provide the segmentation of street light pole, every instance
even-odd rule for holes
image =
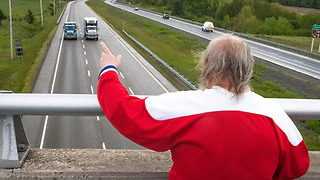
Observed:
[[[40,4],[41,16],[41,23],[43,27],[43,17],[42,4],[42,0],[40,0]]]
[[[10,21],[10,38],[11,52],[11,61],[13,58],[13,47],[12,32],[12,20],[11,5],[11,0],[9,0],[9,7]]]

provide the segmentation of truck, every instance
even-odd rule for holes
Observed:
[[[214,26],[212,22],[205,22],[202,27],[202,31],[208,32],[206,31],[213,32]]]
[[[91,39],[98,40],[98,20],[94,17],[84,17],[84,35],[86,40]]]
[[[77,40],[77,27],[76,22],[64,22],[64,27],[63,25],[64,33],[64,37],[65,41],[67,39],[73,39]]]

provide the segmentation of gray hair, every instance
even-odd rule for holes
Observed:
[[[249,81],[252,76],[253,71],[254,63],[250,48],[243,40],[235,36],[231,35],[225,35],[221,37],[213,40],[212,40],[203,54],[200,64],[202,71],[200,83],[200,89],[210,88],[212,84],[218,85],[221,80],[227,79],[229,82],[228,90],[234,89],[236,98],[238,97],[248,88],[250,88]]]

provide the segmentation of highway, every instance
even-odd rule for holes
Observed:
[[[34,88],[34,93],[48,93],[95,94],[99,69],[99,60],[101,52],[100,41],[104,41],[114,55],[122,54],[122,62],[119,72],[119,76],[120,80],[132,95],[157,95],[166,92],[177,91],[177,89],[170,83],[145,60],[128,44],[117,34],[98,16],[82,1],[77,1],[69,3],[63,15],[55,36],[51,44],[45,61]],[[23,120],[27,135],[32,147],[45,148],[83,148],[106,149],[141,149],[142,147],[133,143],[125,138],[116,131],[105,117],[56,116],[46,116],[42,117],[32,116],[25,116]],[[255,56],[281,65],[312,76],[319,79],[320,65],[317,60],[288,52],[254,42],[248,41],[251,46]],[[170,26],[174,27],[210,40],[223,34],[219,32],[209,33],[201,32],[200,27],[195,25],[173,19],[163,20],[161,16],[140,10],[136,11],[128,7],[116,4],[115,6],[139,15],[144,16]],[[99,41],[85,40],[83,36],[83,17],[96,17],[99,21]],[[62,36],[63,29],[62,26],[64,21],[75,21],[78,25],[78,40],[64,40]]]
[[[104,41],[114,55],[122,54],[122,62],[119,71],[119,76],[120,80],[128,90],[131,95],[155,95],[178,90],[170,83],[145,60],[128,44],[105,23],[82,1],[70,2],[66,9],[58,28],[54,39],[51,45],[37,81],[33,92],[38,93],[65,94],[63,93],[76,94],[96,94],[98,73],[99,73],[99,61],[101,53],[100,41]],[[142,147],[133,143],[125,138],[116,131],[105,117],[73,116],[44,116],[46,117],[25,116],[23,121],[30,143],[32,147],[45,148],[82,148],[105,149],[141,149]],[[83,36],[83,17],[96,17],[99,22],[99,41],[85,40]],[[78,40],[63,40],[62,35],[63,30],[62,27],[65,21],[75,21],[78,26]],[[47,59],[52,59],[53,55],[56,57],[52,63],[46,63]],[[51,54],[50,52],[51,46],[59,49]],[[45,75],[50,80],[50,84],[46,85],[49,80],[43,80]],[[48,70],[54,66],[54,69]]]
[[[245,40],[250,46],[254,56],[263,60],[268,61],[275,64],[295,71],[309,76],[320,80],[320,60],[319,60],[284,50],[263,44],[248,40]],[[214,33],[206,32],[202,32],[200,26],[189,23],[172,18],[168,19],[162,19],[162,15],[156,14],[141,10],[137,11],[132,7],[125,6],[120,4],[114,4],[112,0],[108,0],[104,2],[110,5],[121,9],[138,15],[152,20],[172,27],[186,32],[203,38],[209,40],[209,41],[220,36],[224,34],[224,33],[217,31],[212,32]]]

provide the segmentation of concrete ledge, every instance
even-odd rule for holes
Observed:
[[[172,162],[170,152],[166,152],[160,153],[148,150],[108,150],[86,149],[32,149],[29,154],[22,167],[18,169],[0,169],[0,179],[151,179],[153,180],[168,179],[168,173],[172,165]],[[315,152],[310,152],[311,165],[307,174],[299,179],[320,179],[320,151]]]
[[[80,178],[91,179],[131,179],[135,178],[140,179],[168,179],[168,173],[172,165],[171,157],[169,152],[160,153],[148,150],[108,150],[86,149],[32,149],[29,154],[23,165],[20,169],[0,169],[0,179],[76,179]]]

